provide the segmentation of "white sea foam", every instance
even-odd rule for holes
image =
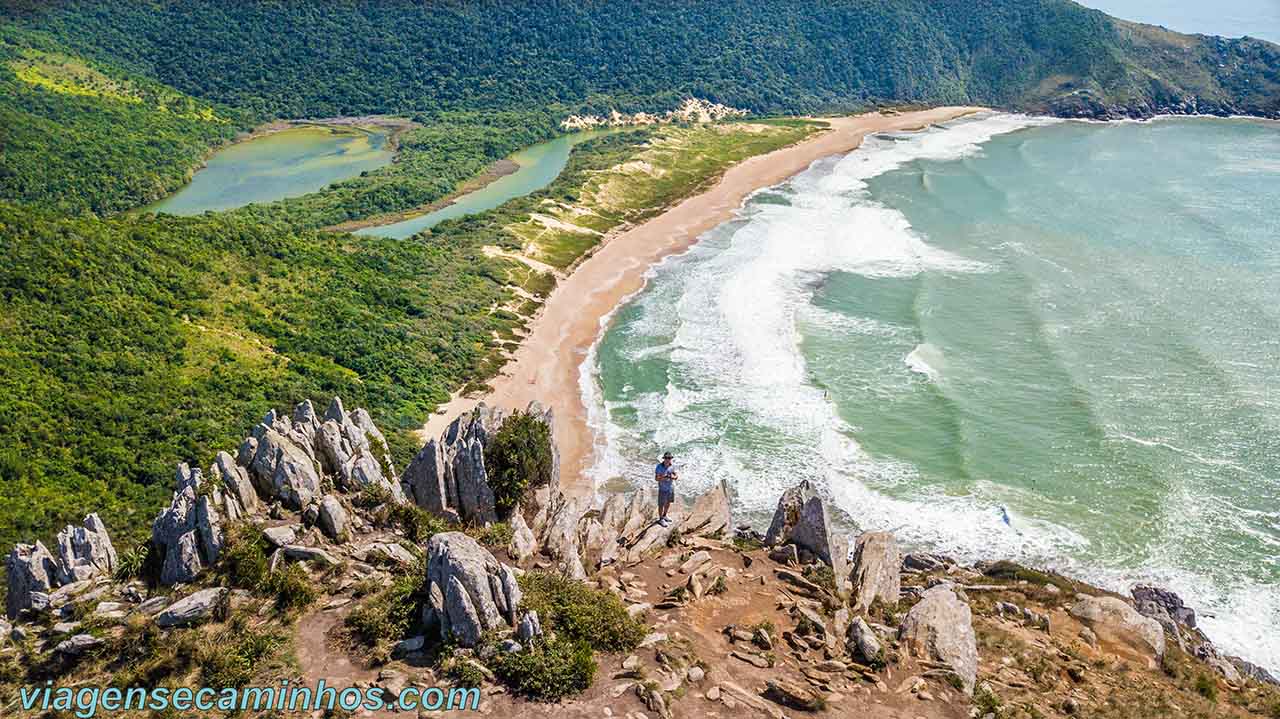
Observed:
[[[739,220],[711,232],[683,257],[666,261],[648,276],[649,289],[633,299],[636,316],[618,339],[624,359],[666,361],[667,385],[645,393],[628,390],[626,402],[606,406],[600,396],[596,346],[583,363],[580,381],[589,421],[599,441],[592,472],[597,481],[616,477],[647,478],[659,449],[673,448],[684,470],[681,491],[693,495],[724,479],[735,491],[736,511],[768,515],[782,490],[808,478],[837,506],[840,519],[862,529],[892,529],[910,546],[930,547],[970,561],[1004,556],[1058,569],[1123,593],[1138,580],[1167,585],[1212,615],[1201,622],[1220,645],[1266,666],[1280,667],[1280,642],[1265,640],[1280,623],[1280,588],[1242,581],[1216,587],[1179,566],[1174,549],[1153,548],[1143,571],[1082,565],[1072,557],[1099,555],[1085,537],[1063,526],[1012,510],[1007,524],[999,509],[1009,503],[1009,489],[977,481],[965,497],[907,488],[920,486],[918,470],[909,463],[868,453],[855,440],[825,391],[816,384],[799,350],[798,321],[819,326],[826,334],[875,335],[912,347],[911,329],[813,307],[814,280],[837,270],[871,278],[909,277],[920,274],[993,272],[996,268],[930,245],[898,211],[869,200],[866,181],[918,159],[949,160],[975,155],[993,136],[1055,121],[1009,115],[989,115],[938,130],[866,140],[862,148],[843,158],[824,161],[768,193],[787,202],[750,204]],[[921,342],[902,358],[906,367],[935,381],[946,381],[946,358]],[[1166,439],[1113,434],[1113,439],[1184,452]],[[1169,516],[1165,522],[1195,527],[1204,517]],[[609,411],[626,412],[627,421],[615,420]],[[1210,463],[1218,461],[1198,454],[1193,459]]]

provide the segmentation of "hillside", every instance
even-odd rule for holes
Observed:
[[[508,255],[521,252],[562,272],[598,243],[604,232],[636,222],[703,186],[736,160],[796,141],[814,127],[732,124],[723,136],[675,127],[626,133],[581,146],[560,181],[529,198],[402,243],[321,232],[316,229],[436,203],[514,151],[557,134],[559,121],[572,113],[669,109],[691,95],[761,114],[833,113],[886,104],[953,102],[1090,117],[1148,116],[1159,111],[1280,114],[1280,49],[1268,43],[1181,35],[1120,22],[1065,0],[862,0],[815,4],[714,0],[678,5],[655,2],[160,2],[3,0],[0,13],[0,242],[9,260],[0,271],[0,424],[7,447],[0,454],[0,541],[48,534],[88,502],[99,503],[112,526],[131,536],[156,508],[170,464],[216,446],[265,405],[340,392],[370,406],[402,457],[414,449],[408,434],[454,389],[492,376],[556,277]],[[198,218],[154,218],[134,211],[182,186],[213,149],[272,119],[372,114],[401,114],[416,125],[399,137],[397,162],[305,196]],[[650,143],[685,148],[661,160],[688,169],[642,187],[620,179],[630,197],[589,222],[567,216],[579,196],[596,192],[587,175],[655,158]],[[571,206],[534,212],[546,201]]]
[[[1230,107],[1258,115],[1280,111],[1275,93],[1280,47],[1253,40],[1223,41],[1158,32],[1124,23],[1066,0],[856,0],[817,4],[776,1],[715,0],[677,6],[660,2],[588,2],[584,0],[452,3],[134,3],[112,0],[9,4],[21,25],[45,31],[79,54],[123,65],[197,97],[266,115],[312,116],[416,110],[533,107],[588,104],[644,107],[690,94],[766,114],[845,110],[878,101],[988,105],[1033,110],[1075,107],[1074,94],[1085,90],[1101,104],[1144,114],[1194,95],[1206,107]]]

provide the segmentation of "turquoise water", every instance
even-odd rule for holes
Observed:
[[[1280,221],[1280,125],[1242,120],[1185,119],[1103,125],[990,115],[922,133],[875,137],[846,158],[823,160],[785,184],[757,194],[734,220],[708,233],[694,249],[655,268],[646,289],[620,309],[585,367],[583,386],[593,423],[601,433],[596,478],[641,481],[662,449],[675,451],[689,495],[722,478],[734,489],[740,516],[761,526],[784,488],[806,477],[821,487],[846,529],[893,529],[906,543],[974,559],[1007,556],[1059,569],[1122,591],[1139,579],[1170,586],[1207,614],[1205,628],[1221,646],[1271,667],[1280,667]]]
[[[462,196],[451,204],[436,211],[391,224],[361,229],[355,233],[403,239],[428,229],[442,221],[490,210],[508,201],[542,189],[551,183],[565,167],[574,146],[605,133],[607,131],[586,131],[563,136],[547,142],[532,146],[513,155],[510,159],[521,167],[516,172],[502,177],[480,189]]]
[[[145,209],[149,211],[178,215],[194,215],[209,211],[227,210],[255,203],[263,203],[315,192],[333,183],[385,165],[392,161],[394,154],[388,145],[387,132],[345,127],[306,126],[289,129],[231,145],[215,153],[187,186],[168,198]]]
[[[1219,0],[1211,3],[1193,0],[1084,0],[1081,4],[1100,10],[1119,18],[1163,26],[1179,32],[1218,35],[1229,37],[1247,36],[1280,42],[1280,3],[1275,0]]]

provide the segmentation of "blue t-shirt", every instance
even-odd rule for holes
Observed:
[[[674,465],[668,466],[660,462],[655,469],[655,475],[658,479],[660,489],[665,490],[669,490],[673,488],[673,481],[668,475],[675,473]]]

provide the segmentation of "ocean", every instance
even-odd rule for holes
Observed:
[[[582,391],[599,439],[593,472],[600,486],[646,483],[661,451],[673,451],[682,470],[681,492],[692,496],[723,479],[732,488],[739,519],[764,527],[782,490],[808,478],[828,500],[843,531],[892,530],[910,547],[944,552],[965,560],[1013,558],[1123,591],[1139,580],[1170,587],[1202,613],[1202,625],[1219,646],[1270,668],[1280,668],[1280,215],[1280,125],[1260,121],[1200,118],[1102,124],[989,113],[920,132],[874,136],[846,157],[825,159],[781,185],[753,194],[735,219],[707,233],[693,249],[652,268],[646,288],[616,310],[582,369]]]

